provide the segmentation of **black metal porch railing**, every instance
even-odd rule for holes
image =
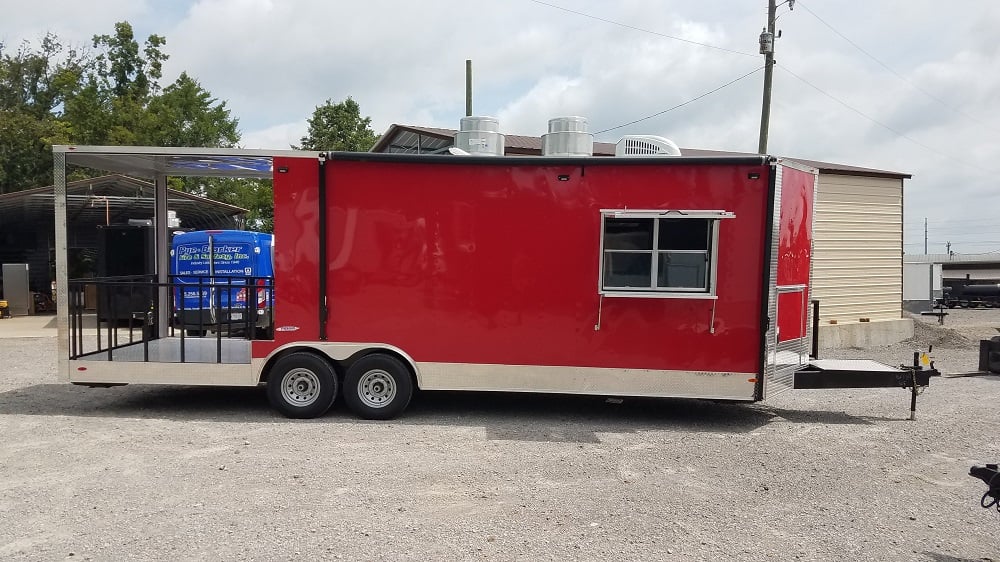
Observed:
[[[272,277],[205,276],[170,276],[167,283],[158,283],[153,275],[76,279],[69,281],[69,359],[92,357],[109,361],[116,360],[116,351],[128,348],[134,352],[139,345],[142,350],[142,361],[150,361],[150,343],[169,338],[179,343],[179,362],[188,362],[186,340],[215,340],[215,362],[223,363],[223,340],[271,339],[273,335],[274,285]],[[163,305],[170,312],[166,333],[159,333],[158,319]],[[131,353],[129,360],[135,361],[138,353]],[[161,293],[165,293],[165,301],[161,301]]]

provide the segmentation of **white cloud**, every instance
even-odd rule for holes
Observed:
[[[301,139],[306,133],[308,126],[306,118],[298,121],[280,124],[257,130],[243,132],[240,144],[242,148],[255,149],[274,149],[285,150],[290,149],[292,145],[298,145]]]

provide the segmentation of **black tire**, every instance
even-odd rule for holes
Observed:
[[[185,334],[189,337],[201,337],[206,334],[207,330],[188,329]]]
[[[391,419],[399,415],[407,406],[413,394],[413,380],[408,366],[395,357],[383,354],[372,354],[359,359],[348,369],[344,381],[344,401],[350,411],[364,419],[381,420]]]
[[[302,419],[321,416],[329,410],[337,396],[338,386],[336,373],[328,361],[312,353],[304,352],[295,352],[282,357],[270,368],[267,385],[267,393],[271,406],[287,417]]]

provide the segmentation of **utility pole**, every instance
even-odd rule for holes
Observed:
[[[928,271],[928,287],[929,291],[928,298],[930,306],[933,308],[935,302],[934,293],[934,263],[928,259],[928,220],[925,216],[924,223],[924,260],[927,261]]]
[[[768,133],[770,112],[774,56],[776,5],[776,0],[769,0],[767,26],[760,36],[760,53],[765,55],[763,97],[758,149],[758,154],[765,154],[767,150]]]

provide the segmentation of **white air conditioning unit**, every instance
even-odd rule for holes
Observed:
[[[615,157],[649,157],[672,156],[681,156],[681,152],[678,146],[672,141],[663,137],[651,135],[630,135],[622,138],[616,145]]]

